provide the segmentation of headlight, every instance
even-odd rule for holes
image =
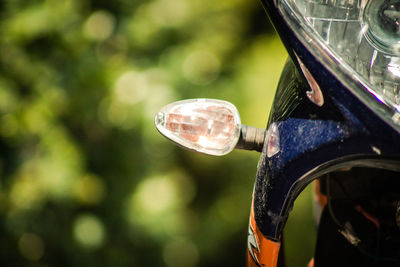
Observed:
[[[371,108],[382,118],[388,122],[400,132],[400,96],[399,92],[400,84],[400,0],[276,0],[277,7],[298,38],[318,60],[322,62],[333,74],[363,102]]]

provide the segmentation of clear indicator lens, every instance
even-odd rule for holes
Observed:
[[[235,107],[228,102],[219,100],[209,99],[194,99],[175,102],[161,109],[155,118],[155,123],[157,128],[164,136],[186,148],[207,154],[218,155],[223,155],[228,153],[235,147],[240,135],[240,117]]]

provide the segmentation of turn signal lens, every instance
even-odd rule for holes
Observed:
[[[159,132],[172,141],[190,150],[218,156],[226,154],[233,150],[237,143],[240,135],[241,124],[239,114],[235,106],[228,102],[220,100],[210,99],[191,99],[172,103],[162,108],[155,117],[155,124]]]

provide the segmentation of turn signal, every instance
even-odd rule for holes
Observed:
[[[241,123],[239,114],[235,106],[228,102],[220,100],[210,99],[190,99],[172,103],[162,108],[155,117],[155,124],[159,132],[170,140],[187,149],[208,154],[220,156],[228,153],[234,149],[239,139],[241,128]]]

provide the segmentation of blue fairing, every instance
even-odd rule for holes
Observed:
[[[274,240],[279,240],[283,228],[294,201],[300,192],[313,180],[326,173],[340,168],[356,166],[366,166],[400,171],[400,134],[383,121],[339,82],[336,77],[314,58],[295,37],[273,5],[268,2],[263,2],[293,61],[289,60],[281,77],[267,129],[273,124],[277,127],[279,136],[279,152],[270,157],[267,156],[268,139],[267,137],[259,163],[254,192],[254,209],[256,223],[265,236]],[[310,90],[304,77],[301,73],[296,57],[301,59],[320,86],[326,103],[320,108],[306,97],[306,91]]]

